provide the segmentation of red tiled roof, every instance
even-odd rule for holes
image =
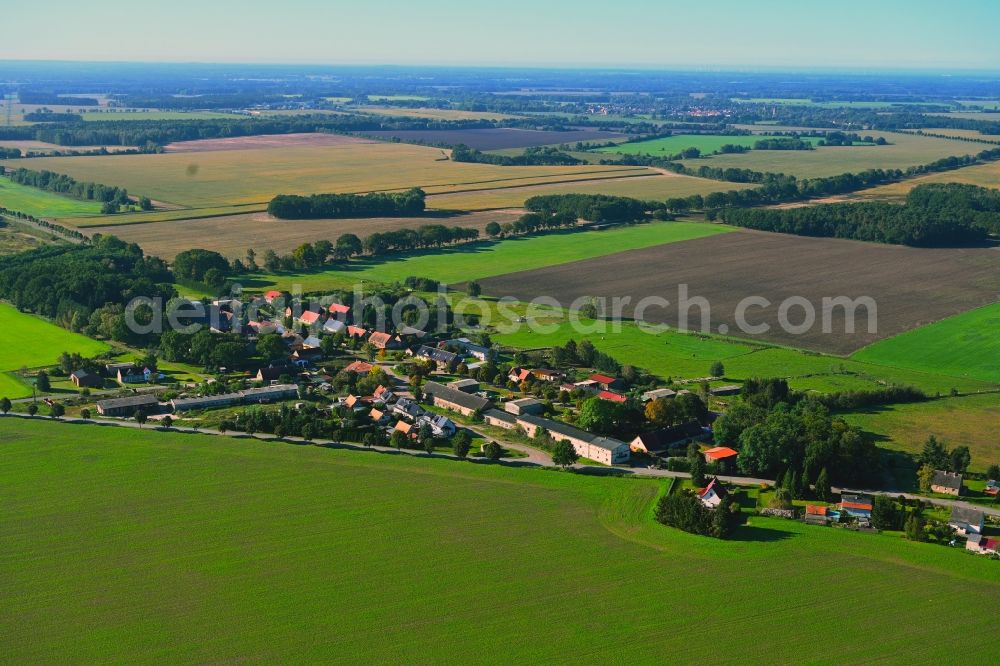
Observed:
[[[367,335],[367,330],[361,327],[353,326],[347,326],[347,334],[353,337],[363,337]]]
[[[335,303],[328,306],[328,311],[332,313],[347,313],[351,310],[350,306]]]
[[[826,516],[827,514],[827,507],[819,505],[806,505],[806,513],[811,515]]]
[[[873,507],[872,504],[859,503],[849,502],[842,502],[840,507],[844,508],[860,510],[872,510]]]
[[[719,460],[738,455],[737,451],[728,447],[713,447],[704,452],[705,457],[711,460]]]
[[[305,311],[297,318],[302,322],[311,325],[317,323],[321,315],[317,312],[309,311]]]
[[[281,292],[277,290],[270,290],[265,293],[265,299],[269,301],[280,296],[281,296]]]
[[[373,332],[369,337],[369,342],[376,347],[383,348],[393,341],[393,337],[392,334],[385,332]]]
[[[616,378],[605,375],[599,374],[592,374],[589,379],[601,384],[609,384],[615,382]]]
[[[345,371],[351,371],[355,372],[359,374],[367,374],[373,368],[372,364],[362,361],[355,361],[345,367]]]
[[[623,395],[609,391],[603,391],[603,390],[597,393],[597,397],[601,399],[609,401],[618,403],[622,403],[626,401],[626,397]]]

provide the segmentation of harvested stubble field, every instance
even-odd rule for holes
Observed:
[[[369,139],[345,135],[322,133],[291,133],[272,135],[257,135],[211,139],[204,139],[171,143],[165,146],[166,152],[205,152],[231,150],[284,149],[302,146],[336,146],[374,143]]]
[[[696,194],[704,195],[712,192],[745,189],[751,185],[718,181],[670,173],[659,173],[648,175],[649,171],[636,171],[634,176],[610,178],[595,178],[589,181],[575,176],[572,182],[537,185],[520,185],[504,188],[496,188],[447,194],[436,194],[428,198],[428,205],[435,208],[461,210],[479,210],[520,206],[528,197],[555,194],[601,194],[623,196],[649,200],[662,200],[672,197],[684,197]]]
[[[416,457],[212,437],[8,419],[0,429],[5,510],[0,515],[4,546],[0,559],[5,601],[0,617],[6,655],[12,662],[115,661],[364,661],[372,663],[561,662],[657,662],[666,654],[683,663],[703,659],[706,644],[721,661],[868,663],[949,661],[974,635],[984,655],[1000,649],[990,605],[1000,591],[997,564],[950,548],[754,516],[728,542],[694,536],[654,524],[650,511],[662,484],[652,480],[618,479]],[[735,630],[747,625],[749,608],[760,626],[794,627],[795,631]],[[844,636],[878,635],[880,640],[844,640]]]
[[[467,189],[480,189],[490,183],[508,184],[518,179],[563,179],[567,177],[597,173],[609,174],[618,169],[628,172],[628,167],[592,165],[560,167],[500,167],[491,165],[451,162],[440,149],[406,144],[369,142],[342,142],[336,145],[294,145],[286,147],[136,155],[66,158],[42,158],[18,160],[16,165],[34,169],[48,169],[84,180],[124,186],[134,195],[145,195],[155,200],[194,208],[245,204],[264,203],[278,193],[305,194],[324,192],[364,192],[418,187],[431,188],[442,186]]]
[[[109,152],[119,152],[135,148],[134,146],[100,146],[96,145],[88,146],[65,146],[34,140],[0,140],[0,147],[7,148],[15,148],[19,149],[24,153],[30,152],[41,153],[47,153],[71,151],[90,151],[99,150],[103,148]]]
[[[863,135],[884,136],[891,144],[879,146],[822,147],[809,151],[751,151],[741,154],[729,154],[682,161],[687,167],[694,169],[704,165],[719,168],[742,168],[768,172],[783,173],[803,178],[831,176],[847,172],[859,172],[869,169],[903,169],[910,166],[926,164],[945,157],[968,155],[980,152],[984,146],[978,143],[901,133],[872,132],[864,131]]]
[[[242,256],[249,247],[255,249],[261,258],[265,250],[272,249],[279,253],[286,253],[303,243],[324,239],[334,241],[340,234],[353,233],[362,238],[368,234],[435,224],[482,229],[491,221],[502,223],[513,221],[520,215],[520,211],[493,211],[486,213],[429,215],[421,217],[300,220],[278,220],[263,212],[180,220],[167,224],[138,224],[89,227],[85,233],[113,234],[125,240],[138,243],[147,253],[170,259],[180,252],[195,247],[214,250],[230,257]]]
[[[365,133],[366,135],[387,138],[397,138],[403,141],[419,141],[425,143],[453,145],[462,144],[474,149],[483,150],[492,150],[529,147],[592,141],[605,141],[624,137],[622,133],[591,129],[560,131],[533,130],[514,128],[496,128],[491,129],[375,131]]]
[[[919,185],[930,183],[962,183],[991,188],[1000,188],[1000,161],[993,161],[944,172],[930,174],[857,192],[851,196],[855,198],[878,199],[899,199],[905,197],[910,190]]]
[[[721,236],[630,251],[621,254],[491,278],[481,283],[486,294],[529,300],[538,295],[538,285],[545,285],[545,294],[567,303],[584,296],[631,296],[633,305],[642,297],[656,295],[666,298],[673,304],[667,309],[652,307],[645,316],[648,321],[678,326],[678,285],[688,284],[689,294],[706,297],[710,303],[711,332],[717,332],[723,323],[731,335],[738,335],[734,310],[745,297],[762,296],[772,301],[768,308],[750,308],[748,318],[752,323],[768,323],[771,329],[758,338],[764,341],[846,355],[868,344],[994,301],[1000,289],[1000,248],[920,249],[843,240],[809,238],[759,232],[741,231]],[[878,303],[877,333],[868,333],[865,309],[859,309],[857,331],[851,335],[845,332],[843,308],[834,309],[830,318],[832,333],[821,332],[822,297],[871,297]],[[798,336],[782,330],[777,321],[778,304],[793,295],[807,298],[817,313],[816,326]],[[803,308],[795,306],[788,317],[795,324],[802,322]],[[692,326],[701,326],[697,307],[691,315]]]

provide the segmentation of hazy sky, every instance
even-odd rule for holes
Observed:
[[[626,65],[700,67],[729,66],[976,69],[1000,70],[1000,3],[995,0],[758,0],[490,0],[352,0],[10,0],[0,10],[0,59],[110,60],[191,62],[443,64],[468,65]]]

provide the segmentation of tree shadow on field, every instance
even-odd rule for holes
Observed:
[[[795,533],[788,532],[771,528],[758,526],[750,524],[743,524],[738,527],[728,539],[729,541],[742,542],[778,542],[787,540],[797,536]]]

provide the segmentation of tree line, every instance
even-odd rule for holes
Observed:
[[[482,152],[471,148],[463,144],[459,144],[452,148],[451,159],[456,162],[481,163],[502,166],[563,166],[584,164],[585,162],[554,147],[529,147],[520,155],[502,155]]]
[[[309,219],[394,216],[405,217],[420,216],[425,210],[425,192],[419,188],[411,188],[405,192],[397,193],[374,192],[362,195],[354,194],[315,194],[307,196],[279,194],[270,201],[267,210],[270,215],[283,219]]]
[[[649,202],[627,197],[593,194],[566,194],[564,195],[544,195],[531,197],[524,202],[524,208],[534,213],[550,216],[560,215],[583,219],[594,222],[633,222],[646,219],[648,211],[662,209],[664,204],[656,202]]]
[[[33,187],[47,191],[55,192],[69,197],[81,200],[90,200],[121,205],[127,205],[129,201],[128,194],[125,188],[86,181],[79,181],[68,175],[52,172],[47,170],[37,171],[23,168],[7,172],[12,182]],[[3,167],[0,167],[0,173],[3,173]]]
[[[973,207],[972,201],[987,201],[997,198],[989,193],[980,199],[968,194],[967,185],[953,191],[950,185],[921,185],[912,190],[904,205],[876,202],[829,204],[787,209],[752,209],[728,208],[722,211],[722,218],[726,223],[748,228],[807,236],[844,238],[874,242],[922,247],[946,247],[976,245],[985,242],[989,229],[995,228],[1000,221],[998,211],[986,211]],[[930,186],[934,191],[929,194],[921,190]]]

